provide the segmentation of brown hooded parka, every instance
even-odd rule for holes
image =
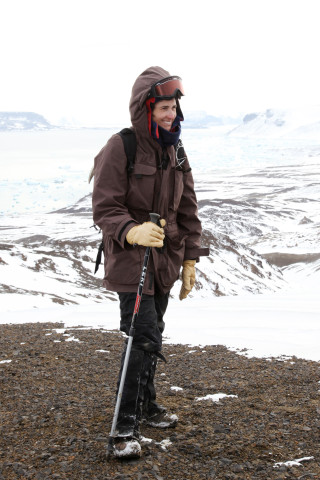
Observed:
[[[105,259],[104,264],[105,271],[104,286],[109,290],[120,292],[136,292],[138,286],[146,247],[129,245],[126,240],[127,233],[134,225],[149,221],[149,212],[158,213],[166,222],[165,231],[166,245],[162,252],[153,247],[143,292],[152,295],[156,284],[161,294],[168,293],[178,278],[182,262],[187,259],[195,259],[202,255],[208,255],[207,249],[200,249],[201,225],[197,213],[197,203],[192,174],[187,159],[183,165],[183,170],[178,168],[174,146],[167,147],[169,162],[166,169],[161,169],[162,147],[149,133],[146,100],[151,87],[154,83],[171,75],[167,71],[159,67],[151,67],[142,73],[137,79],[133,87],[130,103],[130,111],[132,124],[137,140],[137,149],[133,173],[128,176],[126,155],[121,137],[117,134],[113,135],[95,158],[94,166],[95,176],[92,200],[94,221],[101,229],[103,233]]]

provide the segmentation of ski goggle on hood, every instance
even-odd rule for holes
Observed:
[[[160,98],[160,97],[166,99],[174,98],[179,95],[184,95],[184,89],[182,83],[182,79],[177,76],[171,76],[163,79],[153,85],[150,90],[149,97]]]

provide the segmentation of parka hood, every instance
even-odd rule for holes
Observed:
[[[171,76],[169,72],[162,68],[157,66],[153,66],[142,72],[136,80],[132,88],[132,92],[129,107],[132,124],[138,134],[149,137],[148,123],[146,103],[147,97],[152,85],[157,82],[165,78]]]

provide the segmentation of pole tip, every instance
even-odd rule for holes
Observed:
[[[106,459],[109,460],[111,456],[111,455],[113,452],[113,437],[110,436],[109,439],[107,447],[106,455]]]

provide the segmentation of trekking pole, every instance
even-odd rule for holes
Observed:
[[[147,269],[151,248],[152,247],[147,247],[145,252],[144,261],[139,283],[133,314],[131,322],[126,352],[121,375],[120,383],[118,391],[117,396],[114,414],[111,430],[109,435],[109,439],[107,451],[107,458],[108,458],[113,449],[113,441],[115,433],[122,396],[124,384],[126,376],[131,350],[135,329],[135,322],[138,315],[142,296],[142,292],[146,276]],[[149,213],[151,222],[156,224],[161,216],[155,213]]]

